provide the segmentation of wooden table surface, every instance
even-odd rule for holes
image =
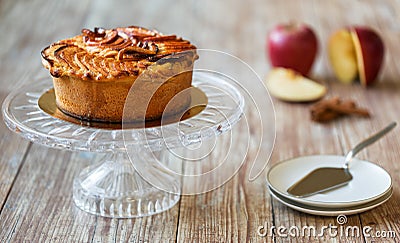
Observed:
[[[392,121],[400,122],[400,61],[400,2],[395,0],[335,1],[256,0],[244,1],[185,0],[95,1],[86,0],[60,1],[37,0],[33,1],[1,0],[0,8],[0,101],[4,100],[9,92],[25,84],[33,85],[41,77],[48,77],[48,72],[41,65],[40,50],[51,42],[77,34],[84,28],[138,25],[157,29],[165,33],[175,33],[192,41],[200,48],[214,49],[233,54],[249,64],[263,78],[271,68],[265,56],[266,34],[278,23],[296,21],[306,22],[314,28],[319,38],[320,49],[313,71],[313,76],[324,82],[329,88],[328,96],[337,96],[354,99],[360,105],[369,109],[374,116],[368,119],[353,117],[345,118],[323,125],[311,122],[309,116],[309,104],[291,104],[273,100],[276,113],[276,142],[269,164],[297,156],[316,154],[343,154],[360,140]],[[350,216],[345,226],[371,227],[373,232],[394,232],[396,237],[372,238],[365,234],[349,238],[339,235],[335,237],[284,237],[277,234],[262,237],[257,233],[260,226],[292,227],[338,225],[335,217],[313,216],[290,209],[271,197],[266,187],[265,172],[254,182],[247,181],[248,166],[244,166],[237,175],[221,187],[210,192],[194,196],[182,196],[180,202],[167,212],[148,217],[133,219],[109,219],[88,214],[75,207],[72,198],[72,179],[84,168],[89,165],[94,155],[87,152],[73,152],[54,149],[29,142],[12,132],[1,121],[0,126],[0,242],[185,242],[262,242],[267,241],[334,242],[350,240],[357,242],[400,242],[400,132],[399,128],[357,156],[362,159],[373,161],[385,168],[392,176],[394,194],[388,202],[370,211]],[[354,24],[368,25],[377,30],[383,38],[387,49],[379,83],[366,90],[359,85],[343,85],[337,82],[327,59],[327,40],[335,29]]]

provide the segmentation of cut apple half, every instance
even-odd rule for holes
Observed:
[[[371,84],[377,77],[381,68],[383,62],[384,52],[384,45],[380,37],[373,31],[369,29],[362,27],[354,27],[351,32],[353,41],[355,48],[360,79],[361,84],[365,87]]]
[[[373,84],[377,77],[382,66],[384,55],[384,44],[381,38],[375,31],[368,27],[362,26],[357,26],[340,30],[334,33],[329,40],[328,46],[329,54],[329,59],[336,77],[343,83],[351,83],[358,78],[363,86],[365,87]]]
[[[339,30],[332,35],[329,41],[328,45],[328,49],[330,61],[336,76],[342,82],[348,84],[352,82],[357,78],[358,74],[357,58],[355,48],[353,42],[351,33],[347,30]]]
[[[327,90],[325,86],[303,76],[290,69],[282,68],[275,68],[271,70],[266,79],[266,85],[271,95],[279,99],[284,101],[295,102],[306,102],[313,101],[317,100],[321,98],[326,94]]]

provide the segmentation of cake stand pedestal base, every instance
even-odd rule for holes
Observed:
[[[84,169],[79,176],[74,179],[73,188],[73,198],[76,205],[81,209],[90,213],[102,216],[116,218],[130,218],[146,216],[156,214],[167,210],[174,206],[180,199],[180,183],[168,175],[160,171],[158,177],[162,182],[169,181],[170,183],[171,191],[176,193],[172,193],[158,189],[150,184],[141,177],[135,169],[125,152],[109,153],[98,163]]]

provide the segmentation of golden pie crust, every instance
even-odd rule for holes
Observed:
[[[66,114],[86,120],[110,122],[132,121],[144,119],[151,120],[160,118],[165,111],[166,115],[183,111],[190,103],[190,93],[181,91],[191,87],[193,64],[197,58],[196,47],[188,41],[173,35],[164,35],[156,31],[134,26],[111,29],[94,28],[94,31],[83,29],[82,34],[71,38],[59,41],[45,48],[42,52],[42,63],[48,69],[53,78],[57,107]],[[128,96],[129,104],[125,105]],[[128,94],[133,91],[135,95]]]

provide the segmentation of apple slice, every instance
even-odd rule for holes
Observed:
[[[383,62],[384,52],[384,45],[382,39],[371,29],[366,27],[362,27],[358,26],[353,28],[351,33],[355,49],[358,62],[358,67],[361,84],[365,87],[373,83],[377,77],[381,68]]]
[[[350,31],[344,29],[338,31],[333,34],[329,40],[328,46],[329,58],[334,72],[338,79],[342,82],[348,84],[352,83],[357,77],[358,73],[357,58],[355,48],[352,37]]]
[[[325,86],[320,84],[301,75],[290,69],[280,68],[273,68],[270,72],[266,80],[266,85],[271,95],[277,98],[285,101],[294,102],[305,102],[317,100],[321,98],[326,94],[327,90]]]

